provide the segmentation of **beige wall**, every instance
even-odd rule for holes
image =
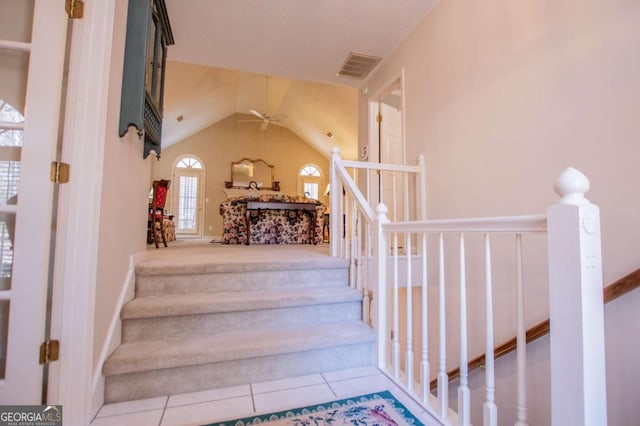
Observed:
[[[275,180],[280,181],[281,190],[283,194],[293,195],[297,193],[297,175],[302,166],[310,163],[319,166],[328,184],[329,163],[327,159],[289,130],[281,126],[271,125],[264,131],[258,130],[261,123],[237,121],[251,118],[243,114],[235,114],[162,151],[162,157],[153,166],[153,179],[174,179],[173,168],[180,157],[190,154],[204,160],[206,170],[205,197],[210,200],[205,205],[204,234],[210,236],[222,236],[222,221],[219,211],[219,205],[226,197],[224,191],[224,182],[230,180],[230,163],[246,157],[253,159],[261,158],[274,166]],[[169,209],[177,210],[176,205],[169,205]],[[170,198],[176,190],[172,188]]]
[[[637,218],[640,212],[637,184],[640,180],[640,168],[636,165],[640,154],[638,115],[640,108],[640,3],[636,1],[570,1],[534,0],[514,2],[507,0],[476,2],[453,0],[439,2],[431,13],[376,71],[360,89],[373,95],[404,70],[405,80],[407,159],[425,153],[428,176],[428,209],[430,218],[461,217],[541,213],[557,199],[551,186],[564,167],[575,166],[592,180],[588,199],[601,206],[604,282],[610,283],[638,267],[637,243],[640,233]],[[640,325],[637,309],[640,295],[638,290],[606,308],[609,424],[632,424],[639,418],[640,407],[634,400],[640,389],[640,374],[637,367],[640,355],[625,344],[626,336],[637,335]],[[541,391],[530,395],[532,424],[545,424],[547,413],[545,384]],[[367,99],[363,97],[360,104],[359,145],[368,144]],[[498,388],[499,403],[512,405],[513,389]],[[501,423],[513,422],[511,418],[501,418]],[[480,423],[475,409],[473,423]]]
[[[135,130],[131,130],[122,138],[118,138],[118,128],[126,20],[127,0],[117,0],[116,13],[111,68],[110,84],[102,187],[98,261],[97,270],[95,317],[94,354],[94,365],[96,365],[107,336],[109,325],[114,315],[120,293],[125,284],[130,267],[131,255],[146,251],[146,226],[148,183],[150,178],[152,158],[142,159],[142,142],[138,139]]]

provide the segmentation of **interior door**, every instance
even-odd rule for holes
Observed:
[[[404,140],[402,132],[402,94],[400,88],[400,80],[386,90],[379,100],[379,162],[387,164],[404,164]],[[402,174],[394,174],[386,172],[382,175],[380,184],[381,192],[380,197],[389,210],[388,216],[393,220],[406,220],[404,213],[406,209],[402,197],[406,187]]]
[[[0,241],[0,404],[40,404],[42,400],[43,369],[39,362],[39,348],[44,339],[49,272],[54,186],[49,177],[51,162],[55,160],[57,148],[67,25],[64,0],[26,0],[18,2],[0,1],[0,97],[3,111],[0,115]]]

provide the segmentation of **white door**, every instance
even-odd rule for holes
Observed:
[[[172,211],[176,225],[176,233],[188,237],[193,237],[202,236],[203,220],[203,214],[204,178],[205,170],[202,161],[194,156],[189,155],[179,159],[174,168],[174,181],[171,185],[170,189],[173,194]]]
[[[176,233],[192,235],[194,236],[201,235],[201,222],[200,217],[201,210],[199,193],[201,185],[199,173],[181,171],[176,177],[176,201],[174,205],[177,206],[175,217],[176,223]]]
[[[388,93],[379,100],[379,162],[387,164],[404,164],[404,141],[402,131],[402,109],[401,92],[399,88],[399,82],[397,82]],[[401,195],[405,192],[405,183],[402,174],[394,174],[387,172],[382,175],[380,184],[382,188],[381,200],[389,210],[388,216],[393,220],[408,220],[404,215],[406,209]]]
[[[0,120],[0,131],[4,137],[0,147],[0,283],[0,404],[41,404],[43,369],[39,362],[39,348],[44,339],[49,271],[54,185],[50,180],[50,165],[56,158],[67,21],[63,0],[0,2],[0,99],[5,102]]]

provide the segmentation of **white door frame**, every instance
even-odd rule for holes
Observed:
[[[368,137],[367,158],[361,158],[362,161],[376,162],[380,162],[379,133],[379,124],[377,120],[380,100],[389,92],[389,88],[395,85],[398,80],[400,82],[401,98],[401,108],[402,112],[401,121],[402,164],[406,164],[406,101],[405,78],[405,72],[403,67],[400,73],[391,78],[376,92],[368,99],[368,116],[369,128]],[[372,182],[372,192],[378,193],[378,182]]]
[[[390,79],[376,92],[368,99],[369,115],[368,156],[367,160],[370,162],[379,162],[380,154],[378,144],[378,126],[377,117],[379,110],[379,101],[389,92],[389,88],[393,86],[398,81],[400,82],[401,98],[402,102],[401,106],[402,112],[402,158],[403,164],[406,164],[406,101],[405,78],[405,72],[403,68],[400,73],[394,76]]]
[[[61,161],[71,164],[71,182],[60,186],[51,332],[52,338],[61,339],[60,361],[50,364],[48,403],[64,404],[64,424],[89,424],[92,416],[91,404],[94,391],[92,384],[94,341],[94,318],[98,249],[98,228],[100,215],[104,149],[106,134],[117,130],[106,128],[108,110],[109,84],[115,10],[117,1],[94,1],[85,3],[83,19],[73,21],[73,30],[71,38],[69,72]]]

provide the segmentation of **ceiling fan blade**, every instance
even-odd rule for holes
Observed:
[[[261,114],[255,110],[250,110],[249,112],[254,115],[262,119],[264,119],[265,118],[263,114]]]

